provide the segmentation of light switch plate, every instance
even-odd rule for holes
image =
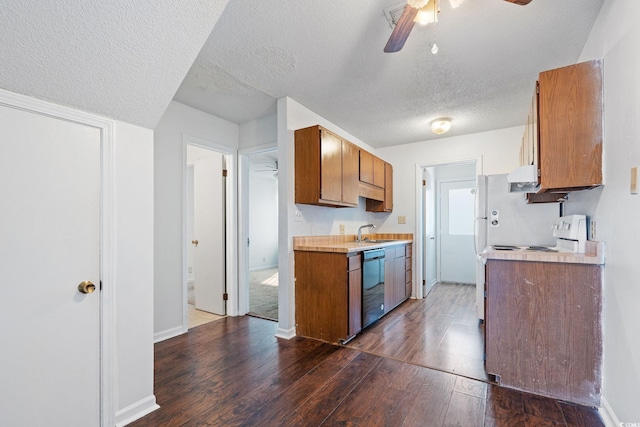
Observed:
[[[638,167],[636,166],[631,168],[630,179],[630,194],[638,194]]]
[[[398,216],[398,224],[406,224],[406,216]]]
[[[339,233],[341,234],[345,234],[345,226],[344,224],[340,224],[339,227]]]
[[[295,212],[295,216],[294,220],[297,222],[302,222],[302,212],[300,210],[296,209]]]

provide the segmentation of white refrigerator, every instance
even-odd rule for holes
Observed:
[[[559,203],[549,203],[527,204],[525,193],[519,192],[510,192],[506,174],[499,175],[478,175],[476,194],[475,220],[476,274],[477,310],[478,318],[484,320],[484,294],[485,266],[480,255],[485,247],[495,245],[524,246],[555,246],[555,239],[552,234],[552,227],[559,215],[560,211]]]

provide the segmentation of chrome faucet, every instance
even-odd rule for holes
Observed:
[[[370,227],[374,229],[377,227],[373,224],[365,224],[367,225],[360,226],[358,229],[357,237],[356,241],[358,242],[362,242],[362,229]]]

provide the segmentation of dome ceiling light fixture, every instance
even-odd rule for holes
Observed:
[[[431,130],[434,134],[439,135],[443,134],[449,131],[451,127],[451,120],[447,118],[440,118],[433,120],[431,123]]]

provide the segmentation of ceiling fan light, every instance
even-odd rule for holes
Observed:
[[[417,9],[420,9],[426,6],[429,2],[429,0],[409,0],[407,1],[410,6]]]
[[[421,25],[426,25],[434,22],[434,12],[432,9],[425,6],[419,10],[414,20],[414,22],[415,22]]]
[[[440,118],[431,122],[431,129],[434,134],[440,135],[445,133],[449,131],[451,127],[451,120],[449,119],[444,118]]]

